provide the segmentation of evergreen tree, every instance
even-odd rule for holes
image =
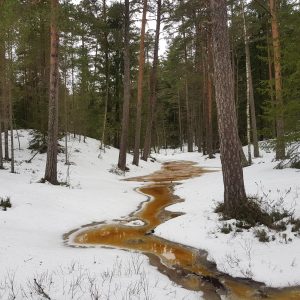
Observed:
[[[234,99],[234,91],[233,78],[230,59],[230,54],[229,35],[227,25],[227,9],[225,0],[210,0],[210,5],[212,16],[212,28],[214,63],[214,67],[218,121],[220,140],[220,147],[222,168],[224,187],[224,198],[225,214],[234,218],[239,214],[244,207],[246,199],[243,177],[243,173],[240,159],[239,148],[239,141]]]
[[[58,184],[57,175],[57,160],[58,146],[57,148],[58,138],[58,86],[59,82],[58,63],[58,54],[59,36],[57,24],[58,12],[59,5],[58,0],[51,0],[51,30],[50,65],[50,77],[49,100],[49,109],[48,126],[47,149],[47,157],[45,173],[44,179],[52,184]]]

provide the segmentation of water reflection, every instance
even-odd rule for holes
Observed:
[[[172,192],[173,191],[174,181],[179,181],[200,175],[207,171],[197,166],[192,162],[174,162],[164,164],[162,169],[150,175],[129,179],[132,180],[152,183],[139,189],[140,192],[152,198],[132,217],[141,221],[143,225],[138,226],[128,226],[121,224],[112,224],[102,225],[96,228],[86,229],[77,234],[74,239],[75,244],[84,245],[100,245],[132,250],[139,251],[147,255],[150,259],[150,263],[156,265],[158,270],[168,275],[170,279],[188,289],[204,292],[205,299],[221,299],[219,295],[226,292],[227,299],[262,299],[267,295],[269,299],[279,300],[296,299],[300,300],[300,291],[298,288],[281,290],[271,289],[267,289],[261,284],[250,281],[235,279],[216,270],[215,266],[207,261],[205,253],[192,248],[165,240],[155,236],[155,228],[160,224],[177,215],[168,213],[163,209],[172,204],[182,201],[182,199],[174,196]]]

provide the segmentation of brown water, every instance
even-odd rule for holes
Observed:
[[[149,182],[149,184],[138,189],[138,191],[148,196],[150,201],[143,204],[140,209],[131,215],[126,222],[137,220],[143,221],[145,225],[139,226],[129,226],[124,223],[124,219],[117,224],[104,224],[91,228],[87,227],[76,235],[72,243],[78,245],[99,245],[138,251],[148,256],[151,264],[156,266],[159,271],[166,275],[172,280],[185,288],[196,291],[203,291],[205,299],[220,299],[220,295],[226,295],[228,299],[243,299],[247,300],[267,298],[277,300],[300,299],[300,288],[278,289],[267,288],[262,284],[249,280],[233,278],[225,274],[218,272],[214,264],[207,261],[207,253],[200,250],[166,240],[155,236],[155,228],[160,224],[172,218],[177,217],[181,213],[172,213],[165,210],[166,206],[183,201],[183,199],[173,195],[174,182],[183,180],[201,175],[209,171],[196,166],[191,162],[181,162],[176,162],[166,163],[161,170],[147,176],[132,178],[128,180],[136,181]]]

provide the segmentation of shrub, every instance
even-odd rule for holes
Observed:
[[[231,224],[224,223],[223,227],[221,227],[221,232],[225,234],[228,234],[233,230]]]
[[[255,230],[255,235],[259,240],[261,242],[269,242],[269,240],[270,240],[268,235],[265,229],[257,229],[259,230]]]
[[[8,210],[7,209],[7,208],[11,208],[12,206],[11,201],[10,203],[10,199],[9,197],[3,198],[1,196],[0,201],[0,208],[4,211]]]

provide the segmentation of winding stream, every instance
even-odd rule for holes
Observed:
[[[144,202],[138,210],[130,215],[127,220],[122,220],[116,223],[95,225],[87,225],[66,235],[66,239],[69,244],[74,246],[91,246],[98,245],[124,249],[138,251],[148,256],[151,264],[157,267],[159,271],[168,276],[171,280],[189,290],[202,291],[204,299],[221,299],[222,294],[227,299],[236,299],[251,300],[264,298],[278,300],[300,299],[300,287],[280,289],[266,288],[264,284],[245,279],[234,278],[222,273],[217,270],[215,265],[207,260],[207,252],[166,240],[155,236],[155,228],[160,224],[181,214],[164,210],[167,206],[184,201],[172,193],[177,181],[184,180],[210,172],[197,166],[192,162],[178,161],[165,163],[161,170],[150,175],[128,179],[132,181],[147,182],[150,183],[136,190],[148,196],[148,201]]]

